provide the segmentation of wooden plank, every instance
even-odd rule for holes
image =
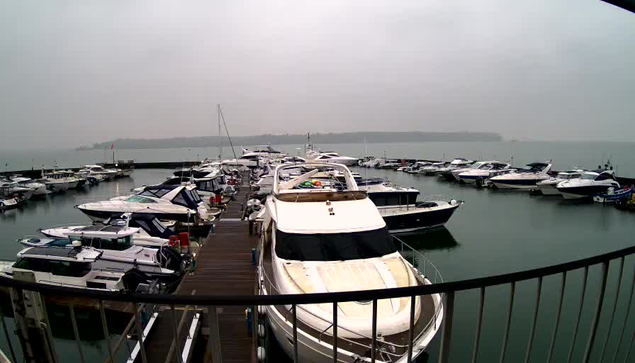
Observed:
[[[198,294],[213,295],[253,295],[256,270],[252,264],[251,249],[257,246],[257,237],[249,236],[248,222],[241,220],[249,189],[245,175],[241,188],[234,201],[230,203],[217,224],[215,233],[208,236],[198,253],[196,271],[183,279],[176,292],[181,295],[190,295],[194,289]],[[218,315],[222,359],[223,363],[246,363],[252,361],[252,339],[249,335],[245,315],[245,307],[220,307]],[[147,339],[148,354],[148,362],[164,363],[165,357],[162,347],[170,345],[173,335],[170,314],[164,311],[165,320],[158,321],[153,332]],[[209,331],[208,320],[205,315],[201,320],[202,324],[201,331]],[[203,357],[193,357],[193,361],[203,361]],[[206,356],[211,356],[207,351]]]

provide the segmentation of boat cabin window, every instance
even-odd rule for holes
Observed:
[[[379,257],[396,252],[392,239],[385,227],[377,230],[348,233],[324,234],[301,234],[276,231],[276,243],[275,252],[278,257],[289,260],[306,261],[334,261],[363,259]]]
[[[598,175],[592,174],[584,174],[579,178],[586,180],[595,180],[597,176]]]
[[[595,180],[601,181],[599,180],[614,180],[613,176],[607,173],[601,173]]]
[[[160,198],[166,194],[170,193],[173,189],[166,188],[162,188],[160,189],[147,189],[144,191],[138,194],[139,196],[143,196]]]
[[[125,250],[131,247],[132,243],[131,236],[127,236],[125,237],[116,239],[96,238],[81,238],[80,240],[83,246],[91,246],[98,249],[116,250],[119,251]]]
[[[75,277],[83,277],[91,271],[91,264],[86,262],[81,262],[61,261],[27,258],[19,258],[12,267],[16,268],[41,272],[53,273],[53,275]]]
[[[149,198],[144,197],[139,195],[135,195],[126,199],[126,202],[146,203],[155,203],[157,202]]]

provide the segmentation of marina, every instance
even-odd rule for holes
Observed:
[[[351,166],[352,178],[370,198],[391,230],[408,247],[400,249],[402,255],[423,271],[434,271],[434,281],[458,281],[557,264],[630,246],[630,215],[612,207],[590,202],[573,203],[538,193],[538,187],[532,192],[512,192],[497,188],[487,191],[470,184],[444,181],[433,169],[443,170],[447,163],[395,159],[385,164],[398,164],[400,168],[369,168]],[[284,347],[285,340],[274,332],[259,333],[269,325],[261,320],[255,305],[201,306],[190,304],[175,308],[161,304],[141,305],[149,319],[145,324],[143,349],[135,340],[134,309],[128,304],[111,301],[104,304],[108,314],[124,314],[130,321],[115,352],[91,352],[105,359],[111,354],[140,362],[179,361],[212,361],[244,362],[262,359],[272,361],[293,361],[293,348]],[[238,192],[231,198],[222,198],[225,206],[212,218],[213,224],[191,240],[197,247],[195,268],[185,274],[172,293],[179,297],[224,296],[254,298],[258,292],[258,265],[269,266],[265,260],[257,263],[254,253],[259,250],[261,215],[268,193],[277,194],[259,181],[258,175],[274,172],[282,155],[259,155],[255,164],[250,160],[251,172],[235,160],[224,167],[229,178],[239,180],[231,189]],[[0,213],[0,222],[8,232],[7,241],[16,241],[35,232],[28,218],[39,218],[41,227],[81,222],[91,224],[74,206],[161,188],[169,192],[179,185],[161,187],[161,180],[169,179],[174,169],[184,177],[183,165],[193,165],[192,176],[197,169],[209,171],[205,161],[199,166],[194,162],[160,163],[161,169],[151,163],[137,164],[130,178],[122,178],[29,201],[20,208]],[[338,188],[344,177],[328,172],[324,176],[311,172],[318,162],[296,163],[291,165],[291,178],[299,178],[295,184],[310,194],[312,188]],[[440,217],[417,217],[414,229],[391,227],[390,214],[434,213],[445,202],[453,212],[439,222],[419,222],[422,218],[433,221]],[[492,287],[484,311],[490,318],[502,312],[494,307],[507,304],[505,294]],[[439,356],[444,348],[439,332],[426,340],[425,351],[418,349],[423,358]],[[457,305],[453,315],[454,324],[475,320],[473,305],[465,306]],[[497,346],[501,318],[489,331],[498,333],[485,335],[481,339],[483,357],[489,357],[486,347]],[[531,303],[513,307],[515,316],[531,315]],[[557,295],[557,284],[545,279],[542,292]],[[7,245],[4,258],[9,259],[22,248],[17,243]],[[508,341],[510,355],[521,351],[522,341]],[[467,332],[459,333],[455,329],[455,341],[472,341]],[[65,306],[69,303],[63,299],[48,297],[48,304]],[[545,337],[537,336],[534,344],[544,350],[548,342]],[[213,192],[205,196],[204,203],[216,206],[217,200]],[[520,285],[516,296],[521,302],[530,291]],[[423,173],[410,173],[410,164],[422,164]],[[452,352],[452,361],[464,361],[461,350]],[[509,222],[492,228],[491,220],[504,218]],[[298,328],[307,331],[306,318],[300,317]],[[512,326],[508,333],[517,336],[524,329]],[[99,303],[89,303],[83,309],[98,309]],[[55,344],[65,346],[64,339],[54,337]],[[179,179],[186,185],[197,179]],[[571,253],[570,241],[575,241],[575,253]],[[564,319],[570,322],[573,317],[564,312]],[[574,289],[580,289],[580,284],[569,282]],[[477,303],[478,299],[473,295],[467,299]],[[486,264],[474,264],[473,261],[490,261]],[[238,174],[233,170],[239,167],[245,168]],[[635,261],[626,260],[626,269]],[[626,320],[625,331],[633,324]],[[544,310],[555,308],[545,303]],[[408,354],[398,349],[393,354]],[[613,280],[608,288],[616,288]],[[439,323],[446,320],[439,314]],[[560,234],[568,237],[553,239]],[[589,292],[598,286],[590,285]],[[574,354],[583,354],[575,348]],[[367,340],[368,347],[375,343]]]

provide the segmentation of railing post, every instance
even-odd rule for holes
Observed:
[[[115,362],[113,356],[111,341],[106,319],[104,307],[103,300],[99,300],[100,319],[101,317],[102,330],[104,335],[104,339],[106,343],[109,356],[110,362],[113,363]]]
[[[565,288],[566,284],[567,272],[563,272],[558,305],[555,324],[554,329],[552,336],[547,359],[547,363],[550,363],[552,359],[558,332],[559,324],[562,308],[564,297]]]
[[[515,282],[511,282],[510,296],[510,300],[507,318],[506,322],[506,326],[504,335],[502,349],[499,362],[503,363],[505,359],[506,352],[509,336],[511,321],[513,313],[513,307],[515,291]]]
[[[294,363],[299,363],[298,346],[297,325],[297,308],[296,304],[292,304],[292,317],[293,333],[293,337],[294,359]]]
[[[620,260],[620,268],[618,278],[618,284],[616,288],[615,298],[614,298],[611,316],[607,330],[607,335],[600,355],[599,362],[602,362],[604,357],[609,340],[615,315],[617,308],[618,301],[621,289],[625,259],[623,256]]]
[[[336,363],[338,362],[338,355],[337,351],[338,343],[338,303],[334,301],[333,306],[333,362]]]
[[[69,303],[69,308],[71,320],[71,323],[73,330],[81,362],[85,362],[83,353],[77,324],[74,309],[74,304],[72,300]]]
[[[221,363],[222,361],[221,348],[219,328],[218,318],[216,306],[208,306],[208,317],[209,331],[208,348],[210,351],[213,363]]]
[[[542,276],[538,278],[537,293],[533,318],[532,325],[529,338],[525,360],[525,363],[529,363],[530,360],[532,347],[535,334],[535,330],[538,317],[540,304],[542,286],[543,280]]]
[[[580,299],[580,305],[575,325],[574,332],[570,348],[568,355],[567,362],[570,363],[572,358],[573,352],[575,345],[578,332],[579,324],[583,310],[583,307],[586,293],[586,289],[588,278],[588,266],[586,266],[584,270],[583,282],[581,294]]]
[[[595,313],[594,316],[589,337],[583,358],[582,362],[589,363],[591,354],[597,331],[597,327],[599,323],[599,320],[601,315],[605,292],[608,273],[609,261],[602,263],[602,280]]]
[[[411,363],[412,361],[413,352],[414,334],[414,324],[416,309],[416,295],[411,296],[410,305],[409,327],[408,338],[408,350],[407,363]],[[436,310],[435,313],[436,315]]]
[[[445,301],[443,304],[445,310],[444,314],[443,329],[440,352],[438,363],[447,363],[449,359],[450,348],[451,344],[451,338],[453,318],[454,300],[455,296],[454,290],[449,292],[445,293]]]
[[[139,310],[139,306],[135,303],[133,303],[134,312],[134,316],[138,334],[140,351],[142,360],[142,363],[147,363],[147,359],[146,354],[144,343],[144,334],[143,329],[140,318]]]
[[[372,330],[371,353],[371,363],[375,363],[376,359],[376,352],[377,324],[377,307],[378,303],[377,299],[373,299],[372,304]]]
[[[620,348],[625,332],[630,314],[632,301],[633,300],[633,296],[635,292],[635,268],[632,278],[631,290],[627,306],[624,320],[624,324],[619,337],[617,345],[616,350],[613,357],[612,362],[616,362]]]
[[[181,348],[179,336],[177,328],[176,317],[175,307],[172,303],[172,305],[170,305],[172,324],[173,336],[174,343],[176,348],[177,355],[178,357],[176,361],[180,363],[183,363],[182,351]],[[187,314],[187,311],[185,311],[184,314]]]
[[[478,316],[476,333],[472,357],[472,362],[475,363],[477,362],[482,327],[482,323],[484,311],[485,290],[484,286],[480,288],[479,311]]]

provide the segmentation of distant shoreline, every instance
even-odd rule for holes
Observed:
[[[358,132],[354,133],[343,133],[311,134],[311,143],[320,144],[373,143],[399,143],[422,142],[500,142],[504,140],[500,134],[489,132]],[[125,149],[150,149],[196,147],[217,147],[222,140],[223,146],[230,146],[227,137],[209,136],[207,137],[189,137],[154,139],[117,139],[94,144],[90,146],[82,146],[75,149],[79,151],[84,150],[99,150],[108,149],[112,147],[120,150]],[[307,135],[267,135],[232,137],[233,146],[307,144]]]

